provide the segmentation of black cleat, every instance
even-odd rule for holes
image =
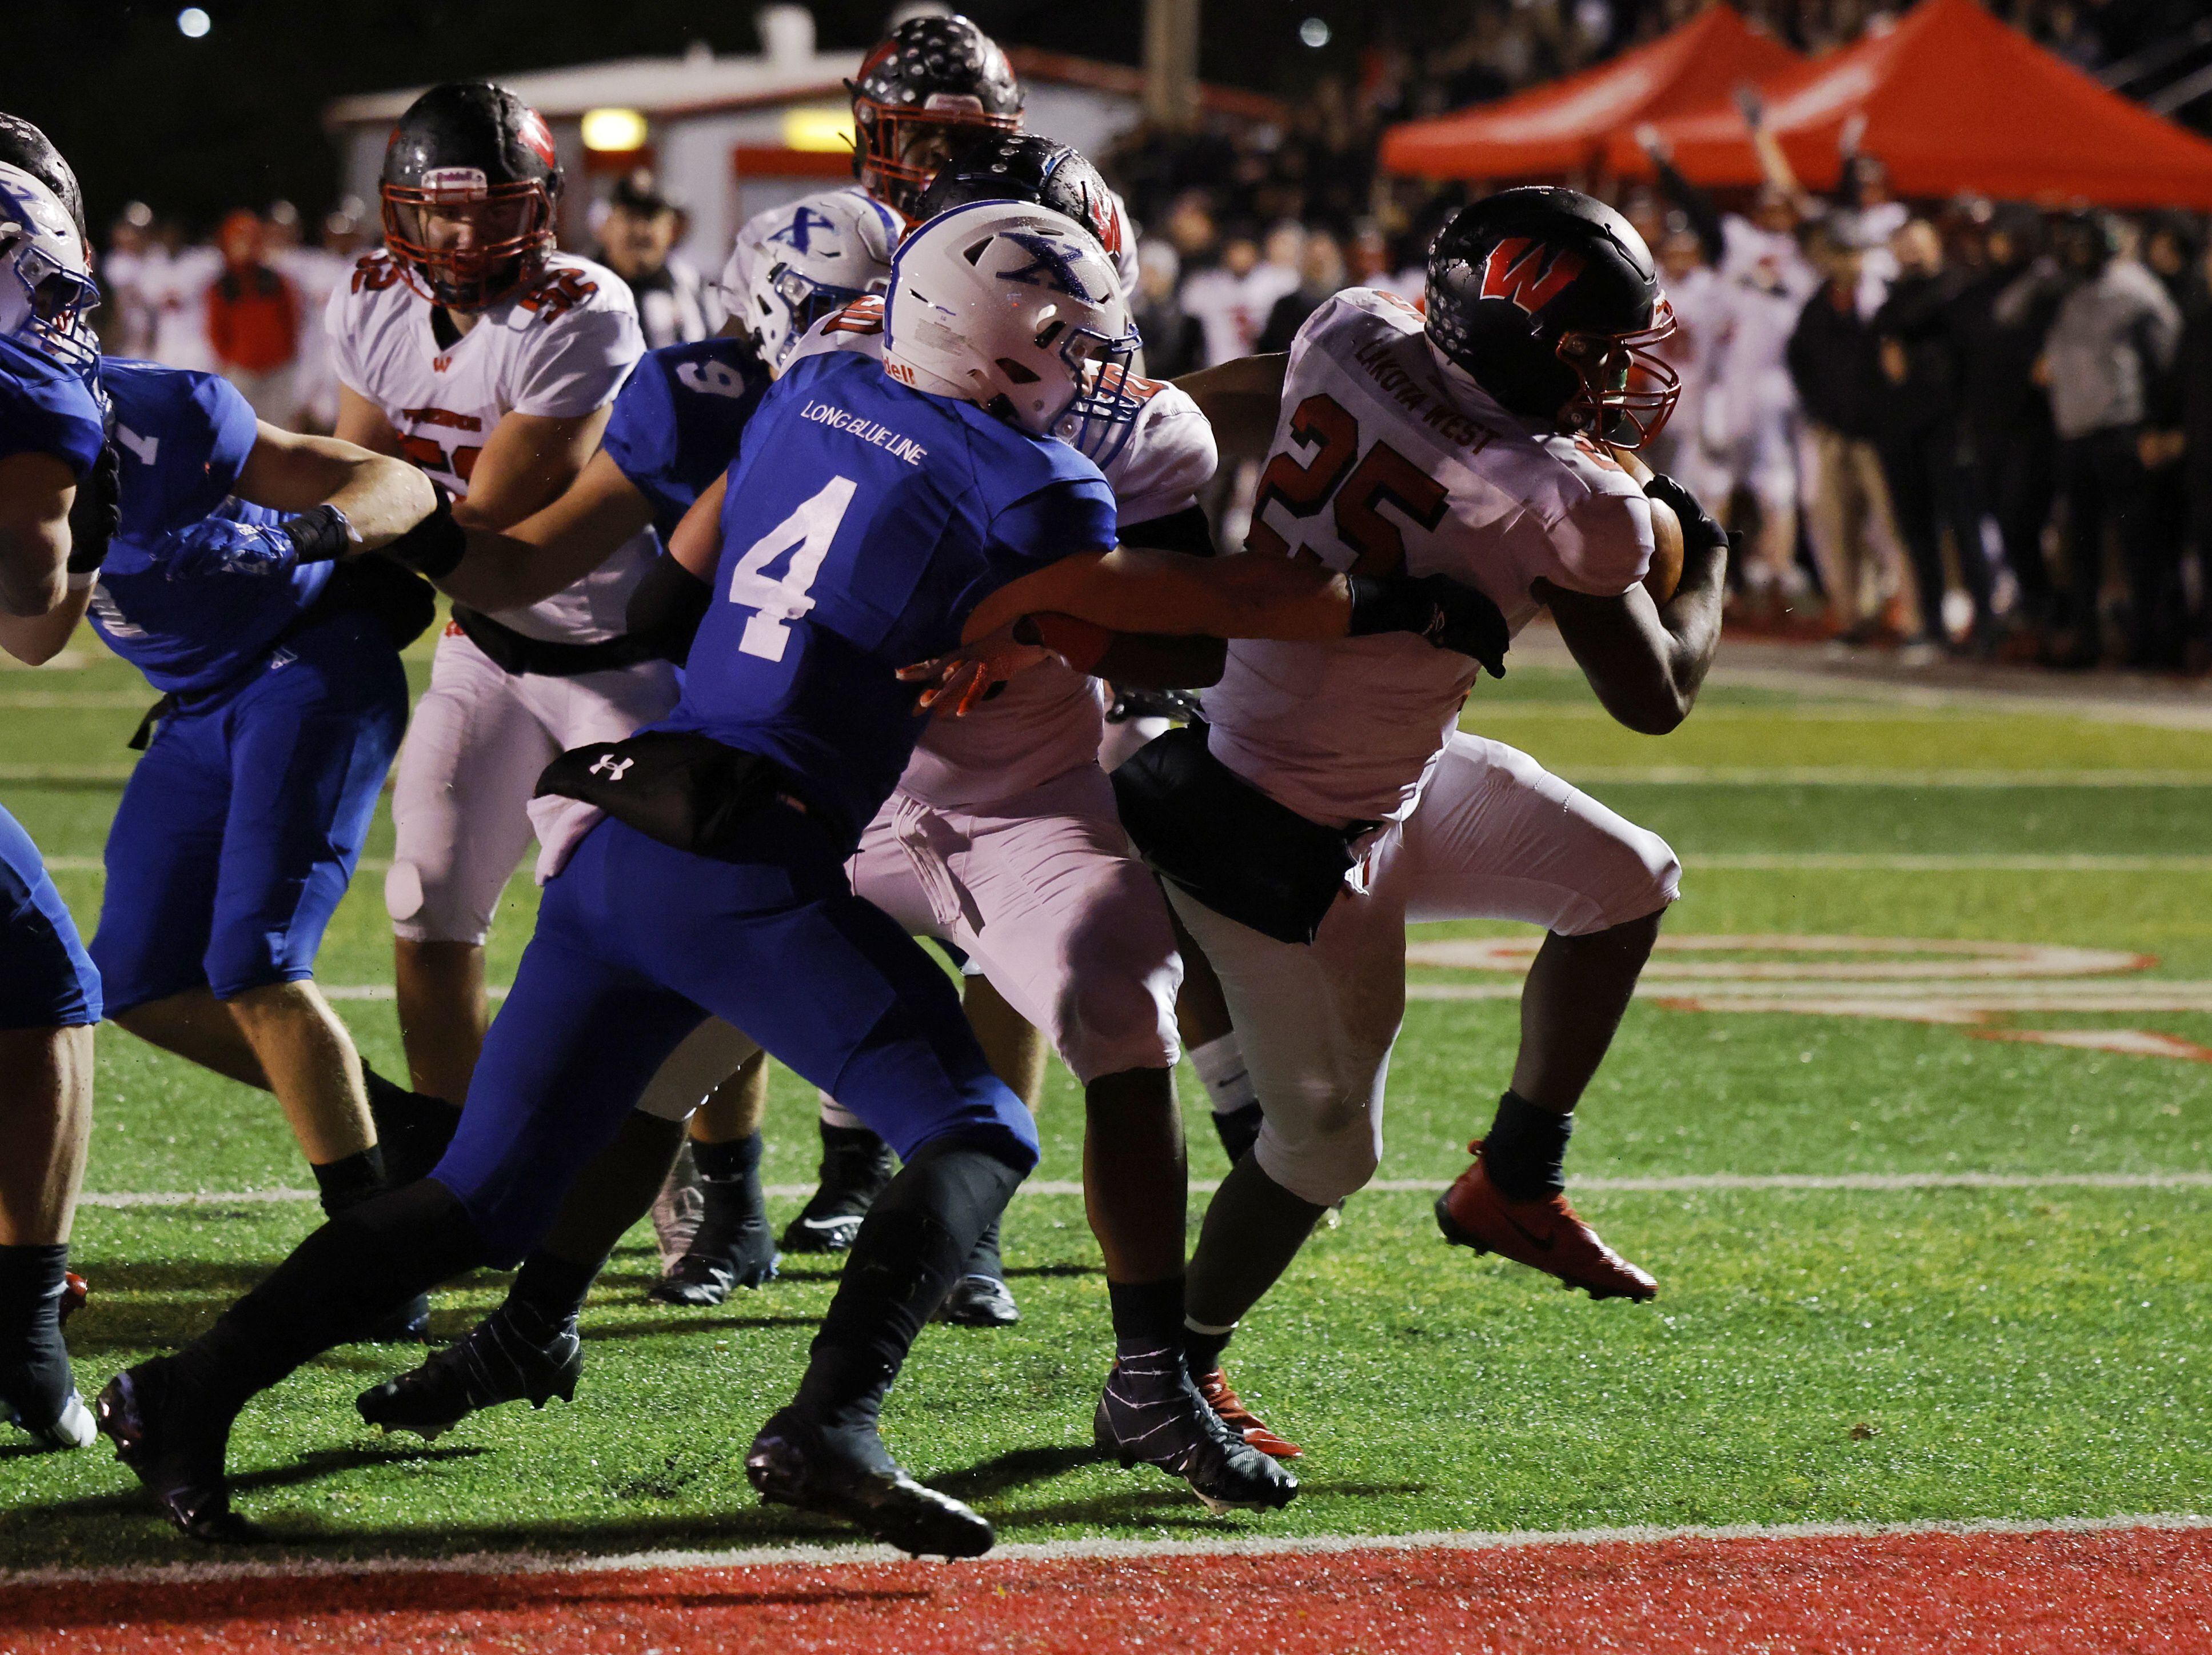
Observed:
[[[734,1185],[704,1183],[704,1215],[689,1245],[647,1294],[653,1301],[688,1307],[707,1307],[722,1304],[737,1288],[757,1288],[777,1276],[779,1257],[766,1213]]]
[[[1210,1511],[1276,1509],[1288,1505],[1299,1490],[1296,1477],[1266,1454],[1250,1446],[1208,1405],[1190,1378],[1179,1351],[1165,1349],[1140,1357],[1115,1361],[1094,1419],[1094,1442],[1099,1452],[1128,1469],[1143,1463],[1186,1480]]]
[[[118,1373],[101,1391],[96,1402],[98,1429],[115,1442],[117,1458],[132,1470],[153,1494],[166,1517],[187,1537],[216,1545],[252,1543],[266,1537],[260,1530],[232,1511],[223,1465],[228,1427],[191,1419],[190,1400],[170,1384],[170,1362],[157,1359]]]
[[[823,1145],[818,1187],[804,1209],[787,1227],[781,1240],[781,1249],[787,1253],[827,1253],[848,1252],[870,1207],[895,1174],[894,1157],[887,1143],[867,1128],[839,1128],[824,1123],[819,1128]]]
[[[513,1400],[526,1400],[539,1409],[554,1396],[572,1403],[583,1364],[576,1319],[571,1316],[543,1337],[532,1337],[511,1306],[503,1304],[457,1343],[434,1353],[418,1367],[361,1393],[356,1405],[364,1421],[386,1431],[407,1430],[431,1441],[473,1412]]]
[[[933,1319],[968,1328],[1011,1325],[1020,1321],[1020,1310],[1004,1279],[971,1273],[962,1276],[955,1282]]]
[[[1228,1161],[1233,1166],[1239,1162],[1255,1143],[1264,1119],[1261,1106],[1255,1100],[1227,1112],[1215,1112],[1212,1116],[1213,1125]]]
[[[894,1462],[874,1428],[828,1430],[792,1406],[773,1416],[754,1440],[744,1464],[748,1478],[764,1500],[838,1518],[878,1540],[917,1556],[975,1557],[989,1551],[996,1538],[990,1524],[964,1504],[914,1481]]]

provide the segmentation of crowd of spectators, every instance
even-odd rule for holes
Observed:
[[[1738,623],[1931,656],[1949,652],[2085,667],[2112,659],[2148,670],[2212,671],[2212,260],[2203,223],[2187,214],[2049,213],[2014,203],[1893,201],[1877,156],[1849,155],[1834,197],[1811,197],[1762,137],[1768,184],[1748,199],[1717,203],[1660,162],[1661,187],[1614,193],[1659,256],[1680,327],[1671,349],[1686,390],[1655,455],[1744,531],[1731,603]],[[1175,136],[1139,127],[1104,159],[1143,231],[1139,317],[1152,373],[1165,375],[1286,343],[1308,313],[1341,285],[1381,286],[1418,300],[1427,241],[1470,191],[1381,175],[1374,164],[1381,130],[1392,121],[1465,106],[1551,78],[1676,25],[1695,7],[1686,0],[1530,0],[1479,7],[1463,38],[1417,53],[1387,41],[1367,54],[1357,80],[1323,76],[1276,128],[1245,121]],[[1994,9],[2085,67],[2118,61],[2190,20],[2172,0],[1997,0]],[[1808,51],[1848,42],[1879,15],[1866,0],[1743,0],[1746,14]]]

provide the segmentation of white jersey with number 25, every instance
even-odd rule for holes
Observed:
[[[1487,593],[1516,633],[1540,607],[1531,589],[1538,579],[1601,597],[1624,594],[1646,573],[1654,547],[1648,506],[1638,485],[1588,439],[1531,432],[1428,343],[1419,312],[1394,294],[1352,288],[1324,303],[1291,344],[1279,422],[1256,496],[1248,550],[1261,555],[1313,556],[1339,572],[1448,577]],[[1470,658],[1397,633],[1319,643],[1238,640],[1231,645],[1224,678],[1204,695],[1212,754],[1231,770],[1299,815],[1334,826],[1398,817],[1411,810],[1480,670]]]

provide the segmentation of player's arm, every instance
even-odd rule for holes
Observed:
[[[70,465],[51,454],[25,451],[0,458],[0,649],[27,665],[41,665],[61,652],[84,612],[91,594],[91,579],[71,582],[68,567],[74,540],[70,517],[82,493]]]
[[[589,574],[653,520],[653,506],[604,448],[592,455],[574,482],[552,503],[501,532],[481,527],[466,530],[465,552],[458,566],[432,579],[447,594],[477,609],[489,611],[520,608],[541,601]]]
[[[1172,383],[1193,398],[1212,426],[1222,450],[1236,454],[1264,454],[1273,437],[1287,371],[1287,352],[1240,358],[1188,374]]]
[[[453,505],[454,519],[466,528],[508,529],[557,500],[578,478],[597,447],[611,411],[611,402],[582,415],[555,416],[509,413],[500,420],[476,460],[468,481],[469,496]]]
[[[1684,564],[1676,590],[1664,604],[1656,604],[1641,583],[1616,597],[1599,597],[1572,591],[1545,579],[1534,582],[1534,596],[1548,605],[1563,639],[1605,707],[1620,723],[1642,734],[1668,734],[1687,717],[1718,646],[1727,561],[1727,535],[1687,491],[1663,476],[1647,482],[1646,491],[1674,509],[1683,527]]]
[[[661,657],[682,665],[710,604],[714,572],[720,553],[720,518],[726,483],[726,473],[701,494],[671,536],[666,553],[650,565],[632,593],[626,610],[625,632],[648,642]]]
[[[306,514],[325,504],[343,513],[356,541],[352,550],[376,550],[396,540],[431,513],[436,500],[432,482],[411,464],[333,437],[303,435],[262,421],[234,490],[240,498],[280,511]]]
[[[338,440],[380,454],[398,457],[403,453],[399,435],[378,406],[349,385],[339,385],[339,411],[334,433]]]

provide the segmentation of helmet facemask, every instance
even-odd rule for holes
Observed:
[[[385,184],[380,187],[386,243],[418,288],[438,304],[459,311],[478,311],[502,298],[534,276],[554,242],[551,193],[541,180],[491,183],[476,168],[452,167],[432,172],[422,187]]]
[[[89,314],[100,302],[98,288],[90,279],[68,269],[41,247],[23,247],[10,263],[10,275],[21,288],[26,316],[18,330],[36,349],[76,373],[88,375],[99,367],[99,344],[89,324]]]
[[[976,127],[1010,133],[1020,130],[1019,113],[991,114],[982,111],[979,99],[958,94],[933,94],[922,106],[893,106],[864,96],[855,96],[854,106],[859,143],[855,171],[863,188],[907,215],[915,215],[922,193],[952,150],[958,130]]]
[[[1048,428],[1103,468],[1113,462],[1130,439],[1146,399],[1133,393],[1135,360],[1142,342],[1133,327],[1117,339],[1081,327],[1065,330],[1057,341],[1060,355],[1073,371],[1076,391],[1067,406]]]
[[[1553,348],[1556,355],[1576,375],[1581,387],[1559,411],[1562,425],[1619,448],[1638,450],[1657,436],[1674,411],[1681,390],[1678,373],[1655,349],[1676,330],[1671,304],[1662,295],[1655,307],[1649,327],[1620,335],[1571,330],[1563,333]]]

